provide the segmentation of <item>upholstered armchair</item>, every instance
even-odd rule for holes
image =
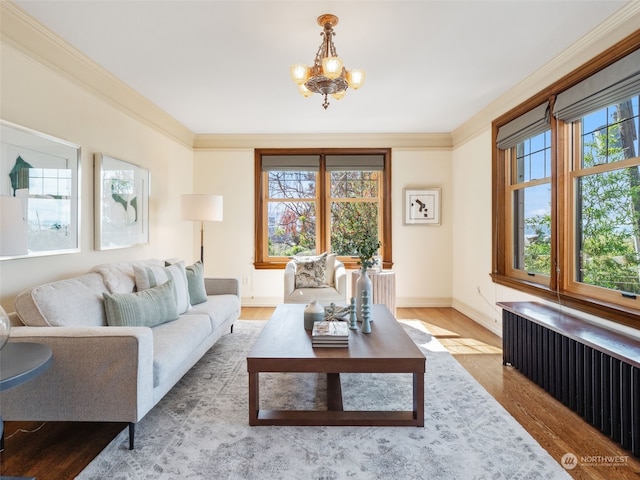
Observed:
[[[347,279],[346,270],[343,263],[337,259],[335,254],[324,254],[317,256],[295,257],[287,263],[284,274],[284,303],[309,303],[312,299],[323,305],[335,304],[342,305],[346,304],[346,295]]]

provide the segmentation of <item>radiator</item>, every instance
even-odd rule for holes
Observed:
[[[503,309],[503,363],[514,367],[569,408],[576,412],[590,424],[632,452],[636,456],[640,458],[640,341],[600,327],[588,324],[552,308],[529,302],[498,303]]]

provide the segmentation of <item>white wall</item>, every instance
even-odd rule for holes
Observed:
[[[495,219],[492,214],[491,145],[491,130],[488,124],[478,135],[459,145],[454,149],[452,167],[454,207],[453,216],[453,246],[452,267],[453,283],[452,294],[453,298],[452,306],[498,335],[502,333],[501,309],[495,304],[500,301],[536,301],[534,297],[500,285],[493,283],[490,276],[492,263],[492,232],[495,225]]]
[[[451,152],[447,149],[400,149],[392,149],[392,191],[393,269],[396,273],[397,306],[447,306],[451,305],[452,209],[451,176]],[[205,224],[205,270],[208,275],[231,276],[242,280],[242,305],[275,305],[282,302],[283,290],[283,270],[254,270],[254,149],[207,149],[196,149],[194,156],[194,192],[220,194],[224,195],[224,222]],[[402,188],[435,185],[442,188],[442,226],[402,226]],[[280,146],[287,147],[287,139],[283,138]]]
[[[180,221],[179,194],[192,191],[192,149],[128,115],[63,75],[36,62],[10,46],[3,43],[0,47],[0,118],[65,140],[81,146],[81,252],[70,254],[0,261],[0,302],[7,311],[13,311],[13,299],[18,292],[33,285],[83,273],[96,264],[113,261],[152,257],[163,258],[192,255],[194,240],[190,223]],[[100,252],[93,249],[93,156],[94,152],[102,152],[151,169],[150,225],[150,242],[147,246]]]

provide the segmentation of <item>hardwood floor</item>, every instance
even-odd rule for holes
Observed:
[[[574,479],[589,480],[640,480],[640,460],[599,432],[516,370],[502,365],[501,339],[460,313],[450,308],[399,308],[396,315],[400,319],[419,319],[477,380],[558,462],[566,452],[577,456],[579,465],[568,472]],[[5,427],[5,450],[0,453],[0,474],[15,476],[34,476],[39,480],[64,480],[74,478],[127,424],[51,422],[6,422]],[[271,314],[272,308],[242,308],[241,319],[267,319]],[[621,465],[614,466],[603,457],[621,456]],[[21,432],[36,430],[32,433]]]

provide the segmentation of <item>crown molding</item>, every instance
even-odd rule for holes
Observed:
[[[636,32],[640,23],[640,1],[636,0],[631,1],[588,33],[514,87],[476,114],[470,119],[452,132],[453,144],[456,147],[470,140],[489,129],[493,120],[532,97],[551,84],[567,75],[610,47]]]
[[[289,148],[311,148],[329,144],[334,147],[356,148],[365,146],[369,148],[390,148],[451,149],[453,146],[451,133],[383,134],[356,134],[342,133],[340,134],[292,134],[288,135],[274,134],[196,134],[193,146],[195,150],[241,148],[239,149],[268,148],[276,148],[285,146]]]
[[[58,73],[132,117],[189,147],[192,147],[194,134],[175,119],[77,50],[9,1],[0,1],[0,38],[2,42],[40,64]]]
[[[316,147],[330,142],[334,147],[388,147],[400,149],[452,149],[469,141],[487,130],[493,120],[538,93],[541,89],[566,75],[609,47],[635,32],[640,22],[640,1],[632,0],[609,18],[546,64],[450,133],[362,134],[312,134],[308,135],[242,134],[195,134],[165,112],[50,31],[11,2],[0,0],[0,40],[38,63],[59,73],[130,116],[191,148],[198,150],[226,148],[231,149],[292,147]]]

